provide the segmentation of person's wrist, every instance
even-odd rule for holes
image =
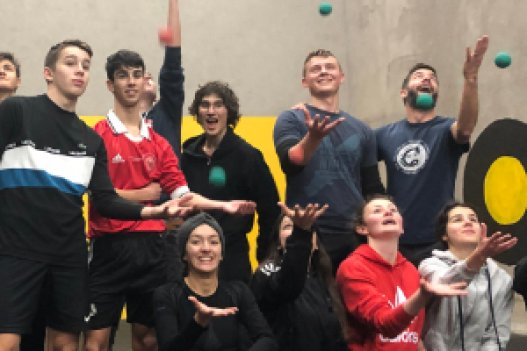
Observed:
[[[482,250],[477,248],[474,252],[472,259],[467,261],[466,264],[467,270],[473,273],[477,273],[478,272],[480,267],[485,263],[487,257]],[[473,265],[469,264],[473,262]]]
[[[321,133],[310,130],[308,133],[309,138],[311,141],[318,142],[323,139],[324,135]]]
[[[428,301],[429,298],[432,297],[433,294],[426,289],[427,288],[421,287],[420,290],[420,299],[425,302]]]
[[[151,207],[149,206],[144,206],[142,210],[141,211],[141,216],[143,219],[147,219],[151,217]]]
[[[312,226],[307,224],[299,223],[301,224],[297,224],[297,227],[302,230],[305,231],[310,231]]]
[[[472,84],[476,84],[478,80],[478,75],[476,74],[464,74],[464,78],[467,83]]]
[[[203,317],[200,313],[196,312],[194,318],[194,319],[198,325],[199,324],[202,327],[206,327],[208,324],[208,318],[203,318]]]

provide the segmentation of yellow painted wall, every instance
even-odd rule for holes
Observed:
[[[272,116],[258,116],[252,117],[248,116],[244,116],[240,121],[235,131],[247,141],[262,152],[266,161],[270,168],[276,182],[281,199],[284,199],[285,189],[285,178],[281,170],[272,140],[272,133],[276,117]],[[196,123],[192,117],[187,116],[183,118],[182,137],[183,141],[202,132],[201,127]],[[255,242],[257,231],[257,225],[256,222],[253,231],[249,234],[250,252],[250,256],[253,269],[257,264],[255,256],[255,251],[256,247]],[[83,116],[82,118],[88,125],[92,126],[104,117],[98,116]]]

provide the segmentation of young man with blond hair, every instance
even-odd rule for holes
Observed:
[[[299,105],[280,114],[274,129],[274,141],[276,150],[287,181],[286,204],[291,207],[297,204],[304,207],[309,203],[329,204],[329,208],[317,221],[321,239],[332,260],[334,271],[338,265],[356,246],[351,231],[354,210],[363,202],[363,196],[384,191],[379,176],[377,165],[375,138],[371,129],[364,123],[340,109],[339,90],[344,81],[344,73],[338,60],[330,51],[319,49],[308,54],[304,62],[302,74],[302,85],[309,90],[310,98],[308,103]]]

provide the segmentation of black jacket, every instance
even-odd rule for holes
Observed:
[[[274,180],[261,152],[234,133],[229,127],[215,153],[210,158],[201,150],[205,140],[204,134],[188,139],[183,145],[183,152],[181,158],[181,166],[191,190],[211,199],[220,200],[232,200],[236,199],[251,200],[257,203],[259,234],[257,240],[257,259],[261,261],[267,252],[269,235],[280,211],[277,205],[279,198]],[[219,211],[210,211],[211,215],[215,217],[223,229],[226,239],[226,249],[220,271],[220,277],[224,280],[238,279],[249,283],[251,273],[251,268],[248,254],[249,248],[246,236],[251,230],[254,222],[254,216],[232,216]],[[226,179],[224,187],[209,183],[209,174],[211,169],[218,166],[225,171]]]
[[[205,297],[197,295],[183,282],[176,282],[164,285],[156,289],[154,295],[154,310],[159,351],[186,350],[201,350],[205,351],[222,350],[234,350],[269,351],[277,350],[277,344],[267,323],[259,310],[252,294],[248,287],[240,282],[220,282],[217,289],[212,295]],[[224,308],[229,307],[237,307],[238,311],[235,315],[224,317],[213,318],[207,327],[200,326],[194,319],[195,307],[187,298],[193,296],[210,307]]]
[[[312,264],[309,274],[307,270],[311,248],[311,233],[299,229],[295,227],[291,236],[287,239],[285,252],[282,261],[278,264],[269,261],[261,265],[255,273],[251,285],[259,306],[274,332],[281,350],[308,350],[318,351],[348,350],[343,339],[339,322],[333,310],[330,296],[325,283],[316,270],[316,264]],[[315,251],[312,258],[313,263],[317,259]]]

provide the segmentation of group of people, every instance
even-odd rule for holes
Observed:
[[[89,81],[92,49],[81,40],[66,40],[51,47],[44,61],[47,93],[34,97],[13,96],[20,84],[20,65],[11,53],[0,53],[0,278],[0,350],[78,350],[79,335],[85,332],[85,350],[109,350],[125,304],[132,331],[132,350],[390,350],[504,350],[509,338],[512,303],[512,279],[490,258],[516,245],[516,237],[498,232],[489,236],[471,205],[452,201],[459,158],[466,152],[478,118],[478,71],[488,46],[488,36],[481,37],[473,50],[467,48],[463,72],[464,82],[458,118],[436,116],[435,105],[440,87],[434,67],[419,62],[405,76],[400,92],[407,118],[374,130],[339,108],[339,89],[345,78],[340,62],[328,49],[310,52],[303,63],[302,85],[309,90],[310,99],[280,114],[274,129],[274,143],[287,183],[285,203],[280,203],[276,185],[261,152],[233,132],[241,116],[237,95],[226,82],[209,81],[198,88],[189,109],[204,133],[181,143],[181,122],[184,98],[179,0],[168,0],[168,40],[159,79],[159,101],[156,86],[139,53],[122,49],[106,58],[107,86],[115,101],[107,116],[92,129],[80,121],[74,110]],[[252,229],[255,210],[258,214],[257,271],[251,272],[246,234]],[[82,194],[90,194],[87,250],[82,211]],[[386,163],[387,189],[381,182],[377,162]],[[419,106],[418,95],[431,94],[433,106]],[[213,169],[223,171],[220,181],[211,181]]]

